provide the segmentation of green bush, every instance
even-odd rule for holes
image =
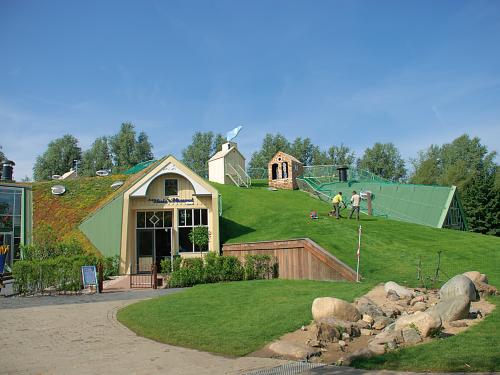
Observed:
[[[52,259],[61,256],[70,257],[82,255],[86,254],[80,242],[74,238],[58,243],[50,239],[43,241],[40,239],[32,245],[21,245],[22,260],[41,260]],[[50,233],[50,226],[40,228],[41,233]]]
[[[103,276],[104,280],[108,280],[111,276],[115,276],[119,275],[120,260],[120,256],[118,255],[114,255],[116,256],[102,258],[101,260],[103,267]]]
[[[245,278],[248,280],[278,278],[278,265],[276,261],[269,255],[245,255]]]
[[[83,255],[71,256],[73,257],[60,256],[48,259],[19,260],[14,263],[12,271],[15,282],[15,287],[17,292],[23,294],[32,294],[50,291],[76,291],[80,290],[82,286],[81,277],[81,267],[85,265],[96,265],[98,260],[95,256]]]
[[[170,258],[165,258],[160,261],[160,273],[166,275],[171,274],[172,271],[171,260]],[[180,256],[177,255],[173,257],[173,271],[175,271],[179,269],[181,265],[182,259]]]
[[[231,256],[224,256],[219,258],[222,262],[220,273],[220,281],[235,281],[244,280],[244,269],[241,263],[237,257]]]

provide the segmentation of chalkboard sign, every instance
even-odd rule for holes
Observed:
[[[82,266],[81,269],[82,273],[83,285],[84,288],[88,286],[95,286],[97,290],[98,288],[98,284],[96,268],[95,266]]]

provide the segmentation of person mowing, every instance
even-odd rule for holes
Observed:
[[[333,206],[333,210],[331,214],[331,216],[335,215],[336,219],[339,219],[340,217],[340,204],[343,203],[342,192],[339,192],[338,194],[334,196],[332,200]]]
[[[352,207],[351,212],[349,216],[349,219],[352,219],[353,213],[356,212],[356,220],[359,221],[360,205],[361,198],[359,194],[355,191],[353,191],[352,194],[351,199],[350,199]]]

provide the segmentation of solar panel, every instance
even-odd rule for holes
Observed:
[[[96,170],[96,175],[102,177],[104,177],[110,175],[110,171],[108,170],[98,170],[97,172]]]

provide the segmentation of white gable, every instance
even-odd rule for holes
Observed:
[[[212,193],[199,183],[197,182],[190,176],[181,170],[173,163],[169,163],[146,181],[138,188],[134,192],[129,195],[132,197],[145,197],[148,189],[151,183],[158,177],[165,174],[172,173],[182,176],[188,180],[192,185],[194,189],[196,195],[212,195]]]

